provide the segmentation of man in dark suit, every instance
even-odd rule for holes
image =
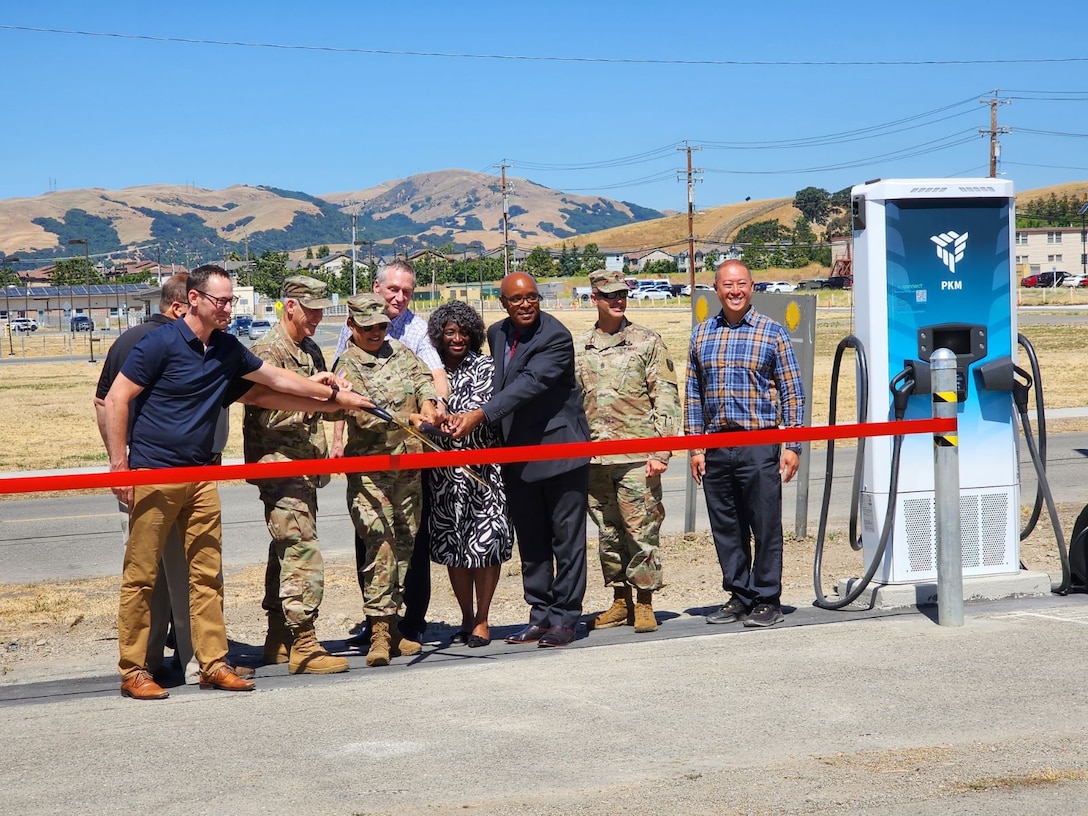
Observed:
[[[482,422],[498,425],[505,446],[523,446],[588,441],[590,437],[581,394],[575,382],[574,349],[571,333],[556,319],[540,310],[540,296],[534,279],[525,273],[512,273],[501,281],[501,301],[510,317],[488,328],[488,342],[495,365],[495,395],[479,409],[451,418],[448,424],[455,438],[462,438]],[[524,596],[531,608],[529,625],[505,640],[516,645],[536,642],[540,647],[564,646],[575,640],[575,628],[580,619],[586,584],[586,524],[589,457],[503,465],[503,475],[521,556]]]

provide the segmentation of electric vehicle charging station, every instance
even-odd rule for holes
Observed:
[[[1014,204],[1012,181],[987,178],[890,180],[873,181],[852,188],[855,319],[857,337],[869,354],[868,422],[887,422],[898,415],[888,384],[906,369],[915,388],[906,401],[904,419],[927,419],[933,414],[927,364],[934,350],[944,347],[956,354],[962,563],[964,578],[1018,573],[1020,499],[1017,415],[1008,388],[1001,390],[987,374],[998,368],[1010,371],[1016,357],[1017,325],[1013,258]],[[882,584],[933,582],[936,578],[936,531],[932,437],[911,434],[903,439],[893,525],[883,559],[872,580]],[[891,438],[874,438],[866,444],[860,495],[861,536],[866,564],[876,556],[889,501],[893,443]]]

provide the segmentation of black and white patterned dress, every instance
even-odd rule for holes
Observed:
[[[482,465],[471,468],[491,486],[487,490],[459,468],[432,468],[426,472],[432,494],[428,524],[432,560],[441,565],[464,568],[480,568],[499,564],[511,559],[513,534],[500,467],[496,465]],[[455,369],[445,368],[450,386],[449,413],[463,413],[480,407],[489,400],[493,392],[494,364],[490,357],[469,350],[461,364]],[[462,440],[443,439],[438,443],[447,449],[477,449],[497,446],[499,438],[490,426],[484,422]]]

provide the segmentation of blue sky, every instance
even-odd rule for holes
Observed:
[[[208,188],[263,184],[317,194],[364,188],[386,180],[447,167],[489,171],[506,159],[510,174],[570,192],[595,193],[660,209],[684,209],[687,195],[675,172],[685,166],[680,143],[696,144],[695,166],[704,169],[695,196],[699,208],[753,198],[784,196],[810,185],[835,190],[873,178],[987,175],[989,108],[978,102],[1000,87],[999,124],[1013,131],[1001,137],[1003,173],[1022,189],[1088,178],[1088,7],[1079,3],[1048,9],[1003,0],[862,4],[762,3],[562,2],[190,2],[174,4],[53,0],[0,6],[0,50],[5,64],[4,123],[0,130],[0,198],[34,196],[55,189],[189,183]],[[406,51],[533,58],[511,59],[407,55]],[[137,39],[26,30],[50,29],[157,38]],[[290,48],[215,45],[205,41],[272,44]],[[850,134],[813,144],[818,136]]]

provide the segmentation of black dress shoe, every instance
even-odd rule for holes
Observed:
[[[507,644],[525,644],[539,641],[543,635],[549,631],[548,627],[543,627],[535,624],[531,624],[504,639]]]
[[[559,647],[568,645],[575,640],[575,631],[574,627],[552,626],[539,638],[538,647],[542,648]]]

